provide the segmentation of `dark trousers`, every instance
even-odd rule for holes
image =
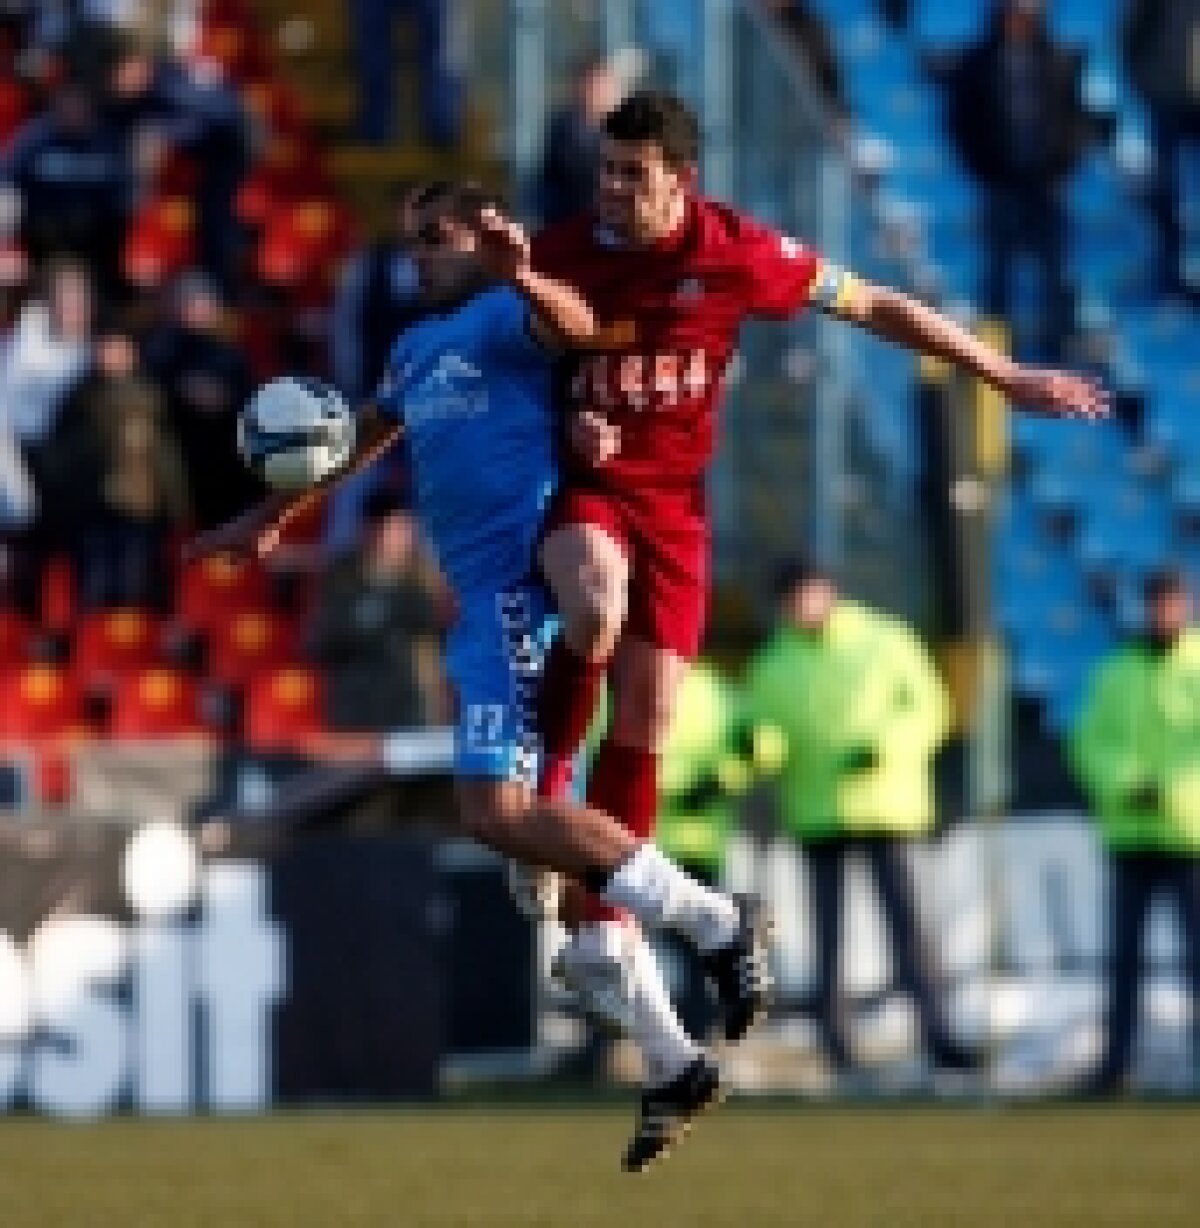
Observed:
[[[818,954],[818,1014],[828,1055],[838,1070],[852,1066],[847,1003],[839,979],[845,864],[852,852],[866,857],[877,888],[892,943],[894,969],[899,985],[915,999],[925,1044],[936,1062],[959,1066],[968,1064],[957,1042],[952,1040],[939,994],[940,970],[934,953],[922,932],[916,909],[907,841],[892,836],[845,837],[804,844],[810,870],[814,902],[815,935]]]
[[[1100,1082],[1116,1084],[1126,1074],[1132,1053],[1145,925],[1152,899],[1160,892],[1174,899],[1182,929],[1186,972],[1192,995],[1192,1050],[1193,1068],[1200,1064],[1200,857],[1141,853],[1116,855],[1111,858],[1111,884],[1108,1006],[1105,1049],[1100,1068]]]
[[[169,525],[162,519],[142,520],[108,509],[96,514],[79,538],[77,561],[83,605],[88,608],[104,608],[133,605],[165,610],[169,591],[166,551]]]
[[[353,0],[350,7],[360,83],[359,139],[381,145],[393,139],[396,116],[394,83],[398,68],[395,51],[395,22],[401,15],[410,15],[415,22],[421,77],[421,139],[444,147],[457,140],[459,127],[460,86],[450,69],[447,57],[448,24],[441,0]],[[406,131],[404,138],[410,141],[419,134]]]
[[[1164,284],[1168,290],[1180,290],[1200,295],[1200,285],[1184,276],[1183,182],[1180,165],[1182,157],[1189,149],[1193,156],[1200,156],[1200,112],[1156,110],[1152,115],[1153,136],[1155,148],[1155,210],[1161,238]]]
[[[1059,358],[1064,340],[1072,326],[1072,300],[1064,265],[1066,218],[1063,205],[1052,185],[1038,182],[1023,184],[990,185],[986,190],[985,219],[986,262],[983,295],[985,310],[994,317],[1010,319],[1014,306],[1013,276],[1018,256],[1030,256],[1037,267],[1041,291],[1037,334],[1033,341],[1038,361],[1051,361]]]

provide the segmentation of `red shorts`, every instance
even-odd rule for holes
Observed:
[[[699,655],[707,620],[710,576],[711,537],[702,486],[692,486],[632,494],[569,486],[561,491],[548,517],[545,534],[569,525],[593,525],[603,530],[621,546],[629,565],[628,609],[624,632],[692,661]]]

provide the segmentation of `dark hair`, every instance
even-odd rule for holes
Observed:
[[[694,165],[699,157],[700,135],[699,123],[693,111],[678,97],[665,91],[653,89],[640,89],[628,95],[605,120],[604,130],[611,139],[626,142],[652,142],[658,145],[666,162],[677,170]]]
[[[790,596],[803,586],[814,582],[835,583],[831,570],[818,563],[815,559],[803,556],[794,556],[783,561],[777,566],[774,577],[773,591],[776,600],[782,600]]]
[[[410,509],[409,501],[401,491],[385,487],[378,487],[369,493],[364,500],[362,514],[364,522],[369,525],[375,525],[398,513],[408,513]]]
[[[609,71],[611,66],[609,58],[602,50],[592,49],[585,52],[577,57],[572,65],[572,78],[577,81],[598,72]]]
[[[1189,586],[1186,575],[1179,567],[1172,565],[1164,565],[1151,570],[1146,576],[1143,582],[1143,598],[1148,601],[1156,601],[1166,596],[1187,595]]]
[[[504,203],[500,195],[476,181],[435,181],[427,186],[417,198],[416,204],[427,216],[446,217],[454,219],[470,220],[487,208],[504,209]]]

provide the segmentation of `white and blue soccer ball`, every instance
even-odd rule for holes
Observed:
[[[238,427],[238,448],[246,464],[270,487],[283,491],[303,490],[332,477],[349,463],[355,446],[355,418],[348,404],[337,390],[317,380],[304,377],[290,376],[275,379],[262,386],[241,411]]]

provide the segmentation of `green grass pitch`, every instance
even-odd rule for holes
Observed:
[[[638,1178],[617,1170],[633,1109],[608,1103],[594,1108],[437,1107],[389,1112],[288,1114],[251,1120],[113,1121],[95,1125],[67,1125],[26,1118],[0,1120],[0,1223],[6,1228],[149,1228],[462,1224],[531,1226],[816,1225],[1163,1225],[1200,1223],[1200,1107],[1179,1105],[1014,1108],[727,1106],[706,1116],[665,1164]]]

